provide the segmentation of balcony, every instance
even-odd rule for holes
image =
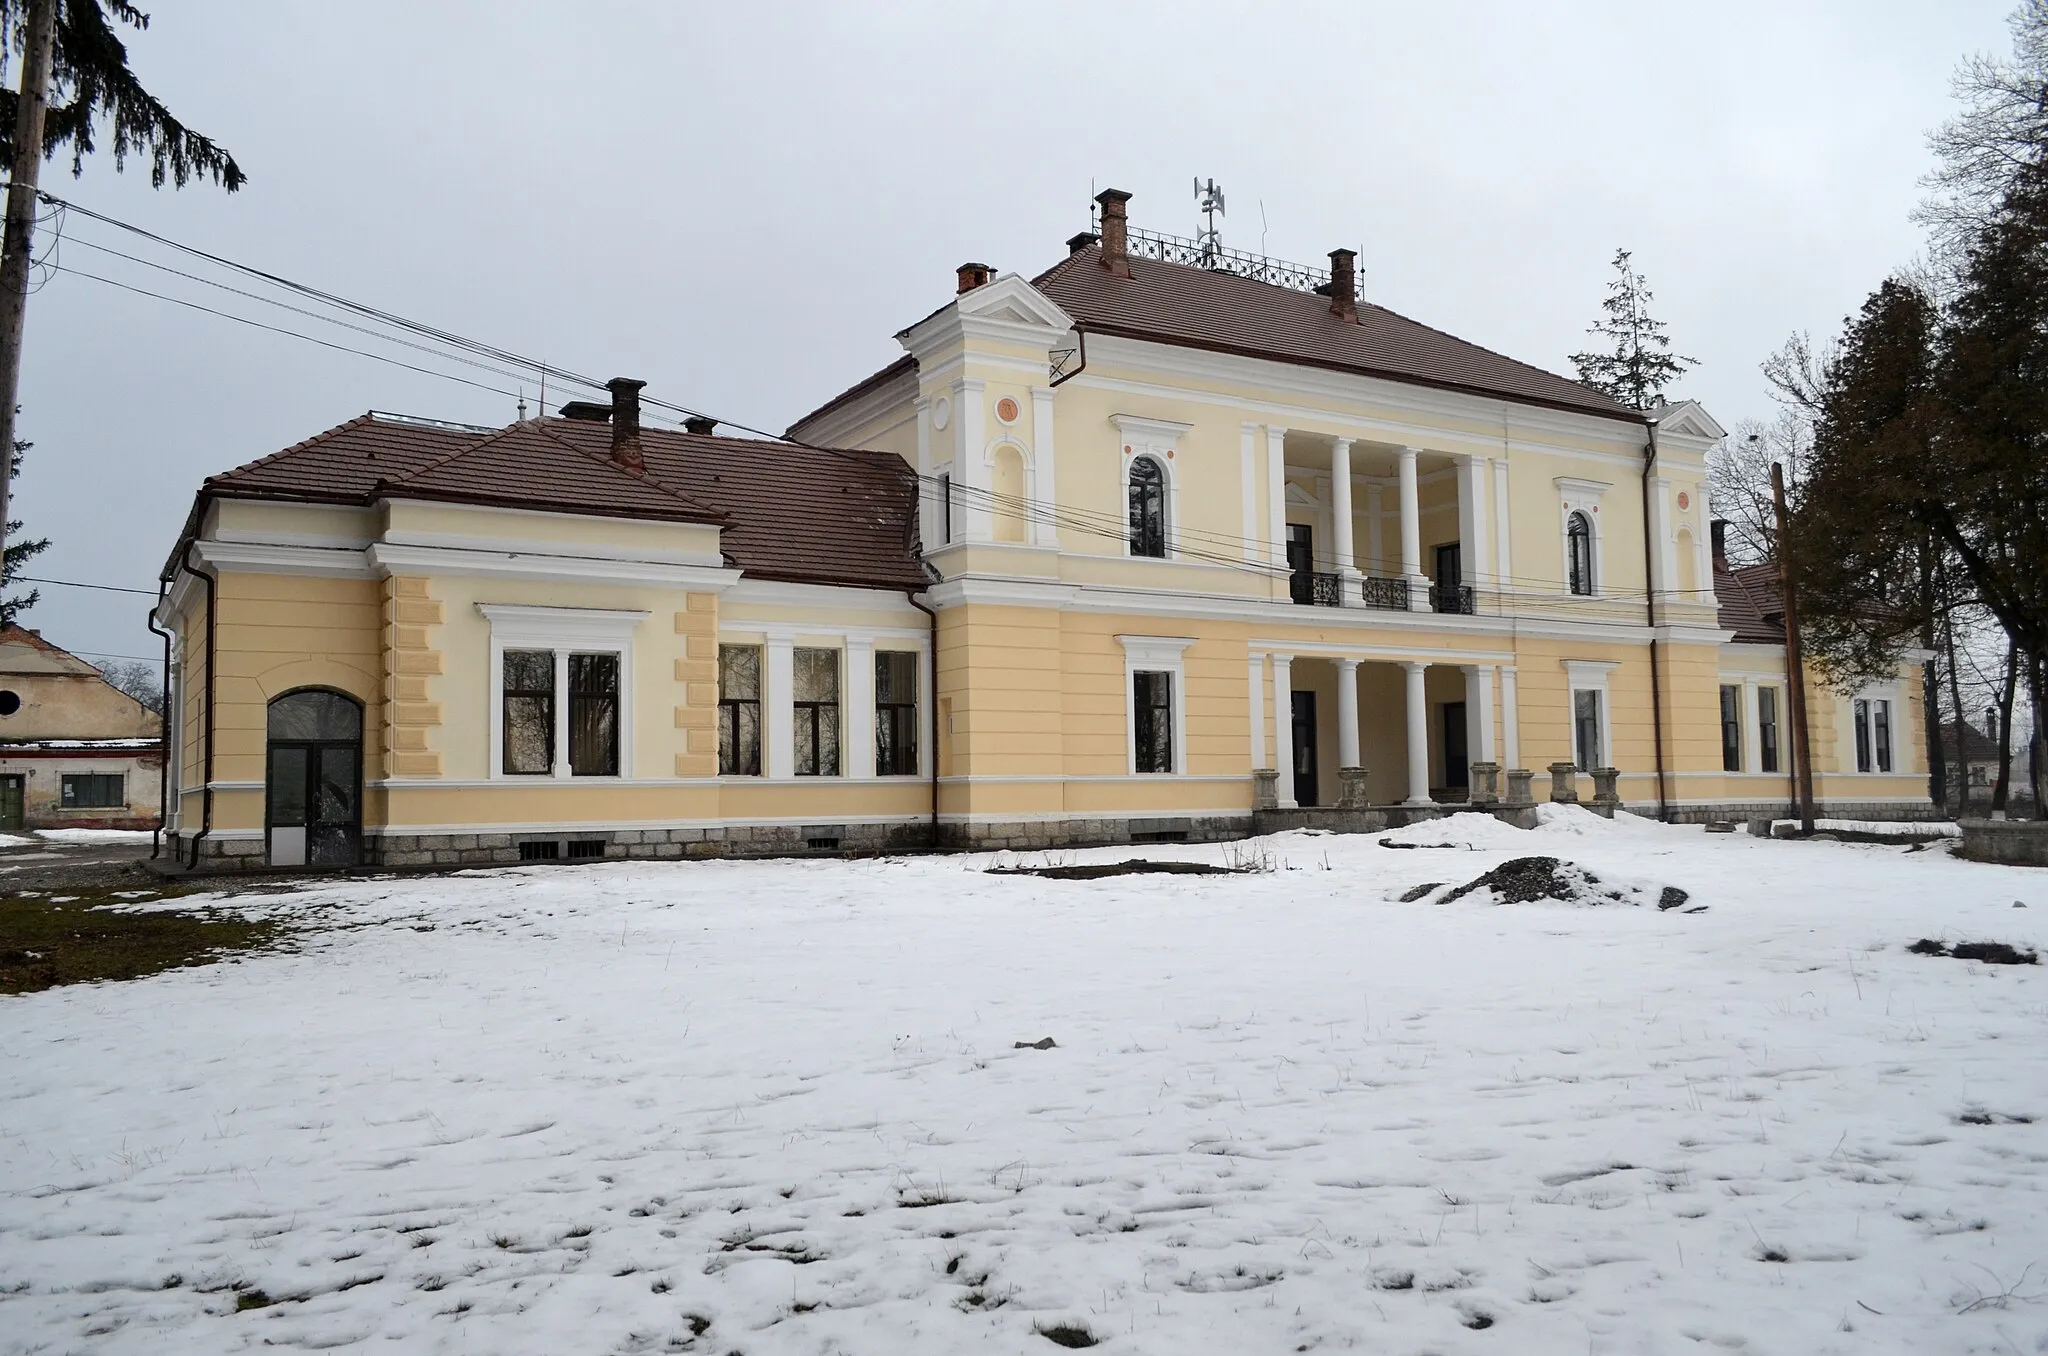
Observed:
[[[1384,610],[1410,611],[1412,596],[1409,580],[1399,577],[1387,578],[1367,577],[1362,582],[1362,600],[1365,607]]]
[[[1296,569],[1290,577],[1290,593],[1294,604],[1337,607],[1342,605],[1341,577],[1336,574]]]
[[[1430,608],[1435,612],[1442,614],[1477,615],[1476,590],[1470,586],[1431,584],[1429,591]]]

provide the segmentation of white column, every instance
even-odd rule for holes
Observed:
[[[1758,685],[1754,678],[1744,678],[1742,685],[1741,707],[1743,771],[1752,773],[1762,771],[1759,714]]]
[[[1248,701],[1251,767],[1254,771],[1267,768],[1264,699],[1265,660],[1262,654],[1252,653],[1248,663]]]
[[[1405,695],[1409,794],[1405,804],[1419,806],[1434,804],[1429,795],[1429,765],[1425,676],[1428,665],[1420,662],[1406,662],[1402,666],[1406,672],[1406,691]]]
[[[1275,766],[1278,770],[1277,803],[1280,808],[1296,808],[1298,803],[1294,795],[1294,756],[1292,744],[1291,655],[1275,654],[1271,656],[1273,677]]]
[[[1360,767],[1360,745],[1358,711],[1358,690],[1357,673],[1360,661],[1340,658],[1337,663],[1338,746],[1340,768]]]
[[[875,658],[872,638],[849,637],[845,640],[841,720],[841,776],[867,778],[876,776],[875,741]]]
[[[1514,588],[1509,521],[1509,463],[1503,458],[1492,463],[1493,469],[1495,508],[1495,536],[1494,571],[1498,586],[1504,590]]]
[[[569,751],[569,715],[568,654],[566,650],[558,649],[553,652],[553,688],[554,692],[553,715],[553,730],[554,746],[551,773],[555,778],[566,778],[572,775]]]
[[[1284,428],[1269,425],[1266,429],[1266,455],[1269,562],[1284,570],[1286,563],[1286,522]],[[1283,575],[1279,582],[1284,595],[1287,582]]]
[[[1666,596],[1676,585],[1675,545],[1671,536],[1668,503],[1670,483],[1661,477],[1653,481],[1650,501],[1653,569],[1652,587],[1655,592]]]
[[[970,493],[960,496],[955,510],[957,527],[964,522],[964,530],[958,534],[964,541],[987,542],[993,538],[990,472],[985,458],[983,443],[985,382],[977,378],[965,378],[954,383],[952,425],[956,432],[953,462],[955,483],[970,488]]]
[[[763,769],[769,778],[788,778],[794,776],[793,695],[793,637],[789,634],[769,634],[765,643],[763,685]]]
[[[1359,601],[1355,582],[1358,576],[1355,558],[1350,439],[1338,438],[1333,445],[1331,463],[1332,504],[1335,570],[1343,578],[1342,601],[1349,606]]]
[[[1366,487],[1367,517],[1367,553],[1371,574],[1378,575],[1385,573],[1383,538],[1381,488],[1376,482]]]
[[[1517,674],[1515,666],[1510,665],[1501,667],[1500,676],[1502,699],[1502,730],[1506,768],[1519,768],[1521,764],[1519,744]]]
[[[1057,529],[1052,521],[1051,506],[1057,503],[1053,402],[1053,390],[1045,387],[1032,387],[1033,430],[1032,483],[1029,493],[1036,509],[1029,530],[1031,542],[1043,546],[1058,546]]]
[[[1242,510],[1242,554],[1245,561],[1255,563],[1264,558],[1258,540],[1256,451],[1258,424],[1244,421],[1241,425],[1240,458]]]
[[[1402,573],[1410,582],[1413,607],[1420,608],[1426,596],[1421,567],[1421,557],[1417,462],[1419,448],[1403,447],[1399,453],[1399,483]]]
[[[1465,666],[1468,745],[1472,762],[1497,763],[1494,731],[1493,693],[1494,667],[1490,665]]]
[[[1489,544],[1487,540],[1486,494],[1488,487],[1485,458],[1467,455],[1460,460],[1458,476],[1461,562],[1465,583],[1476,588],[1488,586],[1489,581]]]

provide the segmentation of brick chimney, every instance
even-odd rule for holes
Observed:
[[[1117,276],[1130,277],[1126,205],[1132,195],[1121,190],[1107,189],[1097,195],[1096,200],[1100,207],[1101,266]]]
[[[957,272],[957,294],[964,294],[988,284],[992,277],[992,267],[986,264],[970,262],[959,265]]]
[[[642,454],[639,394],[646,382],[617,376],[606,383],[612,398],[612,460],[621,467],[633,471],[644,471],[644,459]]]
[[[1329,253],[1331,278],[1330,293],[1330,312],[1341,320],[1355,323],[1358,319],[1355,266],[1356,252],[1347,248],[1340,248]]]
[[[717,425],[715,420],[707,416],[695,415],[687,417],[684,421],[684,428],[687,433],[699,436],[709,436],[713,434]]]
[[[1710,521],[1711,555],[1713,567],[1717,572],[1725,572],[1730,569],[1726,553],[1726,531],[1729,520],[1716,518]]]
[[[1070,237],[1066,243],[1071,256],[1079,253],[1087,247],[1096,243],[1099,237],[1095,232],[1085,231]]]

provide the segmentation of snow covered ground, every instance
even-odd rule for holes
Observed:
[[[2048,873],[1963,863],[1941,848],[1767,841],[1570,812],[1531,834],[1463,815],[1377,838],[1303,835],[1139,854],[1210,861],[1270,855],[1269,874],[1067,881],[980,874],[989,859],[607,865],[335,884],[233,907],[283,911],[308,925],[296,952],[0,1001],[0,1350],[147,1353],[338,1347],[407,1352],[1050,1353],[1062,1323],[1121,1353],[1909,1353],[2048,1352],[2047,970],[1908,955],[1919,936],[2048,944]],[[1396,902],[1417,884],[1462,881],[1530,852],[1685,890],[1707,911]],[[1053,855],[1061,861],[1121,860],[1129,849]]]
[[[95,829],[88,828],[50,828],[34,830],[35,838],[54,843],[92,845],[137,844],[151,843],[156,835],[150,830]]]

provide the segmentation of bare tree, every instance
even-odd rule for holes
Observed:
[[[1928,227],[1938,259],[1950,271],[1959,266],[1977,232],[1994,216],[2017,171],[2035,157],[2048,138],[2048,0],[2025,0],[2008,18],[2014,41],[2011,56],[1975,55],[1965,60],[1952,77],[1951,88],[1962,109],[1929,134],[1929,144],[1939,163],[1923,182],[1931,190],[1914,215]]]
[[[137,661],[121,661],[102,666],[99,672],[110,685],[132,697],[149,710],[161,716],[165,709],[164,687],[161,676],[154,665]]]
[[[1725,539],[1727,557],[1733,566],[1751,565],[1774,559],[1776,529],[1770,469],[1774,461],[1785,464],[1787,482],[1796,484],[1802,460],[1811,440],[1810,424],[1797,409],[1787,406],[1769,423],[1753,419],[1740,420],[1730,437],[1710,452],[1708,462],[1710,496],[1714,515],[1728,522]]]

